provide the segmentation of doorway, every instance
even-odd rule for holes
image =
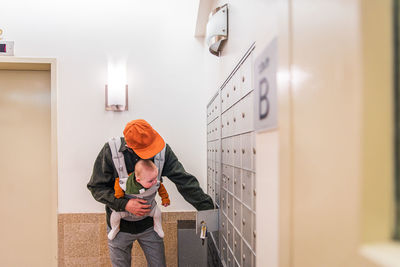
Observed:
[[[1,240],[0,245],[0,266],[56,266],[57,248],[57,195],[56,178],[53,166],[54,160],[54,153],[52,127],[52,86],[51,63],[44,68],[42,63],[39,70],[35,70],[35,64],[26,65],[17,63],[5,66],[0,62],[0,145],[1,149],[0,164],[1,175],[0,180],[0,212],[2,219],[0,225]]]

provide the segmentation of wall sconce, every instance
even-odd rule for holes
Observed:
[[[116,64],[108,63],[108,84],[105,85],[105,110],[110,111],[128,111],[128,86],[126,83],[126,64],[120,63]]]
[[[213,55],[220,56],[222,49],[224,44],[228,38],[228,8],[227,4],[216,8],[210,13],[209,18],[206,29],[206,39],[209,50]]]

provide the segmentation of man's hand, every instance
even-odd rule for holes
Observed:
[[[147,203],[147,201],[143,199],[138,199],[132,198],[134,199],[129,199],[129,200],[125,207],[125,210],[133,214],[138,216],[142,216],[147,215],[150,211],[150,209],[151,205],[146,205]]]

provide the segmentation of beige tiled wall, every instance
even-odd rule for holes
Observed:
[[[106,232],[106,223],[105,214],[101,213],[81,213],[77,214],[59,214],[58,219],[58,262],[60,267],[67,266],[111,266],[108,252]],[[165,234],[164,240],[165,246],[166,264],[170,267],[178,265],[177,248],[177,220],[195,220],[195,212],[164,212],[162,215],[163,227]],[[135,243],[132,250],[132,266],[138,267],[143,266],[147,266],[144,255],[140,247]]]

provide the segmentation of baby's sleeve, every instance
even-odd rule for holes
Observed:
[[[115,194],[114,194],[116,198],[122,198],[124,196],[124,192],[120,186],[119,183],[119,178],[118,176],[115,180],[114,188]]]
[[[160,188],[159,186],[158,192],[160,196],[162,201],[162,205],[168,204],[169,206],[170,202],[169,196],[166,189],[162,183],[160,183]]]

